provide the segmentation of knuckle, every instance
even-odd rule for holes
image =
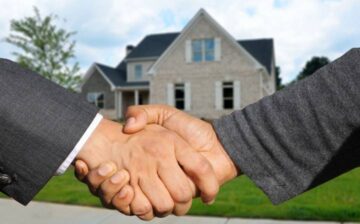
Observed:
[[[218,193],[219,189],[219,186],[217,185],[212,185],[214,186],[210,186],[204,190],[204,193],[206,193],[208,197],[213,198],[215,198]]]
[[[172,197],[176,202],[183,203],[191,201],[192,197],[192,193],[190,187],[186,185],[182,184],[180,184],[176,190],[177,191],[172,192]]]
[[[146,203],[147,204],[143,204],[134,208],[133,209],[134,214],[137,215],[144,215],[152,211],[152,209],[151,205]]]
[[[176,216],[182,216],[186,214],[188,214],[186,213],[190,210],[192,203],[192,201],[189,202],[185,204],[179,204],[175,205],[175,207],[173,213]]]
[[[174,202],[172,201],[166,201],[168,202],[164,202],[160,205],[156,206],[156,208],[155,208],[157,212],[161,214],[165,214],[171,212],[172,212],[172,211],[174,207]]]
[[[142,215],[138,216],[138,218],[145,221],[149,221],[153,219],[154,217],[151,215]]]

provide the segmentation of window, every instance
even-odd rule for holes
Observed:
[[[192,47],[192,60],[193,62],[210,61],[214,61],[215,59],[215,42],[213,38],[209,38],[205,39],[200,39],[192,40],[191,49]]]
[[[215,57],[215,46],[214,39],[206,39],[204,40],[205,52],[205,61],[214,61]]]
[[[202,40],[193,40],[192,43],[192,61],[197,62],[201,62],[202,60],[203,51],[202,50]]]
[[[182,110],[185,108],[185,88],[184,84],[175,84],[175,107]]]
[[[87,94],[87,98],[88,102],[91,102],[89,103],[93,104],[99,108],[104,108],[104,95],[103,93],[95,92],[91,92]]]
[[[223,108],[226,109],[233,109],[233,104],[234,92],[233,83],[231,82],[223,82]]]
[[[142,78],[142,66],[141,64],[137,64],[136,66],[135,64],[135,79],[137,80],[141,80]]]

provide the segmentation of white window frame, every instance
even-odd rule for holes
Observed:
[[[185,83],[175,83],[174,86],[174,105],[177,109],[184,110],[186,109],[186,94]],[[176,98],[176,91],[178,90],[182,90],[184,94],[183,98]],[[182,101],[183,103],[183,108],[181,108],[177,107],[177,103],[178,101]]]
[[[223,103],[223,109],[234,109],[234,92],[235,94],[234,87],[234,82],[230,81],[224,81],[222,84],[222,89],[223,95],[222,99]],[[230,88],[231,86],[232,91],[232,95],[231,97],[225,96],[224,92],[225,88]],[[230,108],[225,108],[225,100],[228,101],[232,100],[231,101],[232,103],[232,107]]]
[[[191,40],[191,61],[195,63],[206,62],[212,62],[217,60],[217,54],[216,50],[217,48],[216,44],[217,44],[216,38],[204,38],[200,39],[195,39]],[[200,41],[201,47],[201,52],[200,50],[201,56],[201,60],[197,61],[194,60],[194,54],[195,52],[193,46],[193,42],[196,41]],[[212,50],[213,58],[212,60],[206,60],[206,54],[207,50],[206,48],[206,44],[205,44],[207,40],[212,40],[214,46]],[[197,53],[199,53],[198,51]]]

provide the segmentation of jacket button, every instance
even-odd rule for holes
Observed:
[[[12,183],[12,178],[10,176],[6,174],[0,173],[0,185],[7,185]]]

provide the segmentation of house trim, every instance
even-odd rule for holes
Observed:
[[[97,70],[102,76],[109,84],[111,87],[111,89],[112,91],[116,89],[116,87],[113,82],[109,79],[97,65],[96,63],[93,63],[89,70],[85,73],[82,84],[80,86],[81,92],[83,86],[94,73],[94,70]]]
[[[157,66],[158,66],[169,53],[173,51],[173,49],[177,46],[180,41],[187,33],[190,29],[202,15],[213,25],[221,32],[222,32],[227,39],[234,45],[235,49],[237,49],[252,61],[256,66],[256,68],[264,68],[264,66],[260,64],[257,60],[238,43],[230,34],[207,13],[204,9],[200,9],[197,13],[188,23],[184,28],[180,34],[163,53],[150,69],[148,73],[151,75],[155,75],[156,73],[155,71]]]
[[[147,86],[132,86],[128,87],[127,86],[123,87],[115,87],[115,89],[113,90],[118,91],[127,90],[125,91],[132,90],[132,91],[139,90],[149,90],[149,87]]]
[[[130,62],[145,61],[155,61],[160,57],[138,57],[136,58],[125,58],[125,62]]]

